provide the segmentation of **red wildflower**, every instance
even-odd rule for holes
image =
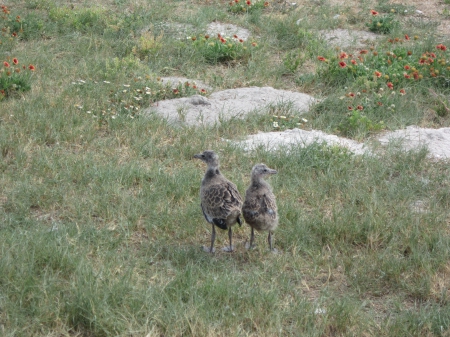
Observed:
[[[348,58],[348,54],[344,52],[340,53],[339,57],[340,59],[344,59]]]
[[[404,73],[404,77],[407,79],[411,78],[410,77],[410,75],[408,74]]]
[[[318,56],[317,58],[318,60],[324,62],[322,61],[326,61],[326,58],[322,56]]]
[[[177,89],[173,89],[173,93],[175,94],[179,94],[179,90]]]
[[[233,38],[238,39],[238,36],[236,34],[232,36],[235,37]]]
[[[400,91],[399,91],[401,95],[405,95],[406,93],[405,89],[400,89]]]
[[[351,92],[347,95],[350,97],[354,97],[356,95],[352,92]]]
[[[413,75],[414,79],[417,80],[419,79],[419,74],[416,72],[414,72]]]
[[[408,51],[407,54],[408,56],[412,55],[412,51]]]
[[[425,65],[425,59],[421,58],[419,61],[419,64],[423,65],[424,63]]]
[[[243,39],[239,39],[239,42],[242,43],[245,41]]]
[[[410,66],[409,65],[405,65],[404,68],[405,70],[409,70],[410,68]]]
[[[225,39],[221,37],[220,36],[220,40],[222,43],[226,43],[226,39]]]
[[[17,58],[13,58],[13,62],[16,66],[19,62]]]
[[[267,2],[264,2],[264,7],[268,7],[269,6],[269,2],[265,1]]]
[[[350,110],[350,111],[354,109],[350,106],[348,106],[348,110]]]
[[[13,37],[17,37],[17,33],[15,32],[13,32],[12,35]]]
[[[394,86],[393,86],[392,82],[387,82],[387,85],[389,89],[393,90]]]
[[[206,38],[204,39],[209,39],[210,36],[208,35],[203,36]]]
[[[380,78],[382,75],[382,73],[378,71],[375,71],[374,74],[377,78]]]
[[[405,39],[406,40],[410,40],[409,36],[408,36],[406,33],[404,37]]]
[[[436,46],[436,48],[442,50],[442,51],[446,51],[447,47],[445,45],[441,44],[440,44]]]
[[[358,105],[357,108],[359,110],[363,110],[364,109],[362,105]]]
[[[375,16],[379,14],[378,12],[372,9],[371,11],[370,11],[373,16]]]
[[[35,71],[35,66],[31,64],[27,67],[32,71]]]
[[[251,46],[252,45],[254,47],[258,46],[257,45],[257,43],[256,42],[252,42]]]
[[[4,61],[3,65],[5,65],[3,66],[7,68],[11,66],[10,65],[8,62]]]
[[[376,103],[380,106],[384,105],[383,104],[383,103],[379,101]]]
[[[356,61],[352,59],[351,62],[354,66],[355,65],[358,63]]]
[[[203,94],[206,94],[206,89],[203,88],[199,91]]]
[[[432,53],[430,53],[430,55],[432,58],[436,58],[436,54]]]
[[[341,61],[340,63],[339,61],[339,66],[342,68],[344,68],[348,65],[343,61]]]
[[[192,41],[195,41],[197,38],[194,36],[191,37]]]
[[[251,1],[249,0],[247,0],[246,3],[249,7],[251,5]]]
[[[362,50],[358,53],[363,54],[368,54],[368,50]]]

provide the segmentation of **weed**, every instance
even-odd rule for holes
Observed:
[[[151,31],[147,31],[142,34],[139,38],[139,42],[136,46],[132,48],[132,53],[136,56],[142,60],[146,59],[150,56],[154,56],[162,48],[162,44],[163,34],[156,36],[155,37]]]
[[[216,37],[211,37],[207,35],[194,36],[187,38],[190,39],[195,50],[209,62],[213,64],[237,60],[247,60],[251,57],[253,49],[257,47],[257,42],[249,42],[242,39],[235,35],[232,38],[224,37],[220,34]]]
[[[399,26],[399,23],[395,18],[393,14],[383,15],[384,16],[379,15],[379,13],[373,10],[371,11],[372,17],[371,22],[366,25],[369,29],[369,30],[375,33],[389,34],[390,33],[396,28]]]
[[[248,13],[252,13],[258,11],[260,11],[270,6],[270,4],[268,1],[258,0],[252,2],[251,0],[233,0],[229,2],[229,5],[228,10],[232,13],[237,14]]]
[[[5,98],[13,97],[16,96],[20,93],[31,89],[31,80],[32,74],[35,70],[35,66],[31,64],[27,66],[19,64],[19,60],[16,58],[8,59],[4,61],[0,70],[0,101]]]

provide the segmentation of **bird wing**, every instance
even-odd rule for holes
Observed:
[[[262,217],[268,217],[274,220],[277,216],[277,206],[274,197],[269,196],[266,194],[261,194],[251,198],[246,198],[243,208],[243,214],[245,219],[250,222],[255,221]]]
[[[202,208],[206,218],[210,223],[209,219],[225,219],[234,211],[240,211],[242,204],[242,199],[235,185],[228,181],[226,181],[219,184],[210,185],[202,191]]]

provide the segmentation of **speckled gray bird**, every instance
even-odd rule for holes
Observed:
[[[278,227],[278,213],[277,209],[276,198],[272,191],[271,186],[263,179],[268,175],[276,174],[277,171],[268,167],[264,164],[257,164],[252,168],[251,175],[251,183],[246,192],[245,199],[242,210],[244,219],[251,226],[251,235],[249,248],[253,248],[254,238],[254,230],[263,231],[268,231],[268,241],[270,250],[275,251],[272,240],[273,232]]]
[[[242,198],[237,189],[236,185],[224,177],[219,170],[219,159],[217,154],[211,150],[207,150],[202,153],[194,155],[194,158],[200,159],[207,164],[207,169],[201,183],[200,193],[201,207],[205,218],[212,226],[211,244],[210,247],[203,247],[204,251],[214,253],[215,234],[216,236],[215,226],[228,231],[230,245],[222,250],[232,252],[234,248],[232,244],[232,226],[237,223],[241,226],[242,224],[240,216],[243,202]]]

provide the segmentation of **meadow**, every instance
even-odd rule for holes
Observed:
[[[440,17],[427,20],[415,17],[415,5],[376,1],[354,1],[344,4],[325,0],[291,3],[272,1],[265,2],[116,0],[96,1],[30,0],[4,3],[1,8],[0,65],[0,336],[450,336],[450,169],[448,161],[429,158],[426,147],[405,152],[399,142],[376,148],[375,155],[354,155],[347,150],[318,143],[270,152],[263,148],[248,152],[222,139],[241,140],[248,134],[299,127],[317,129],[358,140],[368,140],[375,134],[412,125],[435,128],[450,126],[450,36],[437,34],[438,20],[449,20],[450,1],[440,2]],[[250,236],[248,224],[234,230],[235,253],[205,254],[200,247],[209,243],[211,229],[203,217],[199,203],[199,187],[206,167],[192,155],[211,148],[220,154],[222,172],[244,195],[254,163],[264,162],[279,173],[269,179],[279,204],[280,222],[273,241],[280,254],[268,252],[264,234],[256,234],[257,248],[248,252],[244,247]],[[156,114],[142,112],[160,100],[196,94],[209,95],[183,83],[174,89],[158,81],[163,76],[182,76],[207,83],[216,90],[253,86],[265,86],[307,93],[321,100],[306,115],[282,106],[211,126],[173,126]],[[318,30],[339,28],[372,31],[380,37],[363,48],[336,48],[323,39]],[[227,37],[206,36],[205,26],[214,21],[235,24],[252,32],[247,42]],[[216,247],[227,245],[227,232],[217,232]]]

